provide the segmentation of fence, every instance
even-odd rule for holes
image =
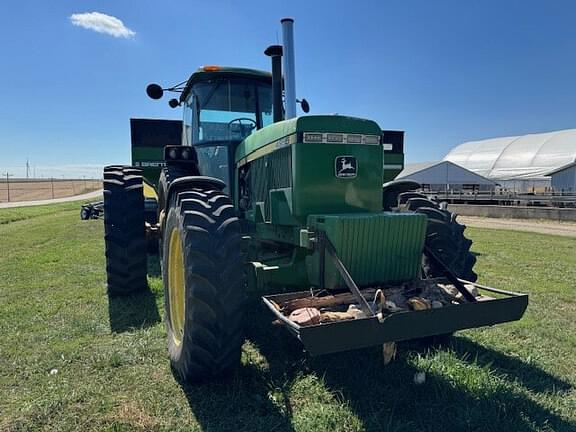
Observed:
[[[68,197],[94,191],[102,188],[102,180],[86,179],[7,179],[5,178],[0,180],[0,202],[26,201]]]
[[[563,207],[576,207],[576,193],[563,191],[550,191],[535,193],[522,193],[507,191],[493,191],[489,192],[467,191],[423,191],[427,195],[432,196],[441,201],[446,201],[453,204],[506,205],[511,206],[536,206]]]
[[[559,221],[576,221],[576,208],[541,207],[531,206],[532,207],[520,206],[479,205],[467,204],[449,204],[448,209],[457,214],[464,216],[474,216],[494,218],[527,219],[537,219]]]

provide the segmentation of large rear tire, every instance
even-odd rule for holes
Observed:
[[[175,373],[184,381],[200,381],[222,376],[233,370],[240,362],[241,348],[244,338],[245,277],[241,246],[240,224],[230,198],[220,190],[194,189],[178,193],[170,199],[163,236],[163,276],[169,357]]]
[[[141,171],[132,167],[118,166],[109,166],[104,168],[104,211],[105,245],[107,284],[108,293],[113,296],[126,295],[145,290],[147,286],[147,267],[146,240],[144,218],[144,200]]]

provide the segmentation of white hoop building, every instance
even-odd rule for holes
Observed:
[[[543,190],[550,187],[550,179],[549,174],[559,168],[570,164],[576,161],[576,129],[569,129],[554,132],[505,137],[463,143],[451,150],[444,158],[471,171],[496,182],[504,188],[519,191]]]

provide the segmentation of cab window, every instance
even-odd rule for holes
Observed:
[[[220,79],[200,82],[193,86],[186,108],[191,111],[189,115],[192,126],[190,133],[192,144],[205,143],[215,141],[241,141],[255,131],[271,123],[272,119],[271,86],[254,80],[242,79]]]

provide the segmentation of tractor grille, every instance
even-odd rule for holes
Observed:
[[[308,226],[324,231],[334,245],[340,258],[357,284],[362,287],[411,280],[417,277],[420,269],[422,252],[426,230],[427,218],[420,214],[383,212],[348,215],[313,215],[308,218]],[[344,283],[331,260],[326,257],[326,278],[325,283],[327,288],[345,288]],[[307,257],[310,280],[314,283],[319,280],[319,255]]]
[[[269,191],[272,189],[287,188],[292,186],[292,148],[286,147],[257,159],[250,163],[249,187],[251,192],[251,199],[252,203],[265,202],[265,217],[268,221],[270,217],[269,198]]]

